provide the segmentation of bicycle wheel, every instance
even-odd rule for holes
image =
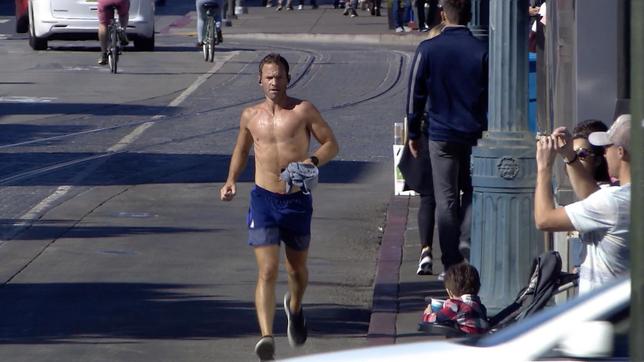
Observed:
[[[209,43],[209,58],[210,62],[214,62],[214,58],[216,41],[216,31],[215,22],[213,17],[210,17],[210,25],[211,23],[210,30],[210,35],[208,39]]]
[[[109,48],[108,53],[108,60],[110,67],[112,73],[116,74],[118,69],[118,59],[119,55],[118,42],[118,36],[116,26],[113,25],[110,30]]]
[[[205,61],[209,61],[210,59],[211,50],[210,49],[211,43],[210,39],[212,38],[213,30],[213,24],[211,20],[212,18],[209,16],[207,20],[206,28],[206,32],[202,42],[202,47],[204,59]]]
[[[208,43],[209,45],[208,38],[208,31],[209,25],[207,28],[206,34],[203,39],[202,42],[202,51],[204,59],[204,61],[208,61],[209,60],[209,56]]]

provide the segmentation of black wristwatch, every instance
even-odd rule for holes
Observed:
[[[318,157],[314,156],[310,156],[309,158],[313,164],[317,167],[319,163],[319,161]]]

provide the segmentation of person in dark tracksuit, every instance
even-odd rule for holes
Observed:
[[[420,43],[416,51],[410,76],[407,106],[409,138],[409,145],[413,155],[420,147],[419,141],[421,134],[420,123],[428,101],[429,149],[437,208],[437,225],[444,269],[469,257],[472,190],[470,167],[471,150],[487,127],[488,55],[487,45],[474,37],[466,26],[471,16],[471,0],[441,0],[442,16],[446,26],[440,35]]]

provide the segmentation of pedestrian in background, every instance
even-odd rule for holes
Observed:
[[[630,156],[630,133],[631,115],[620,115],[607,132],[592,132],[587,139],[591,145],[604,147],[609,175],[618,179],[621,185],[601,188],[580,161],[579,154],[574,150],[572,136],[565,127],[558,127],[550,136],[541,136],[537,143],[537,183],[535,193],[534,215],[537,228],[546,231],[577,231],[583,234],[588,255],[580,267],[579,293],[582,294],[600,286],[619,275],[628,273],[630,264],[630,236],[629,232],[630,222],[631,177]],[[553,164],[557,153],[563,158],[574,192],[582,200],[562,207],[555,207],[552,189]]]
[[[392,0],[392,17],[394,21],[395,32],[399,33],[404,32],[408,32],[411,30],[407,25],[410,20],[409,16],[411,9],[411,5],[410,0]]]
[[[441,0],[442,16],[445,26],[439,36],[420,42],[413,60],[409,83],[407,107],[410,150],[416,157],[420,148],[421,120],[429,99],[428,125],[428,146],[433,178],[439,241],[442,255],[441,260],[445,270],[469,257],[471,225],[472,186],[470,168],[471,150],[487,127],[488,55],[487,45],[474,37],[466,25],[471,17],[471,4],[469,0]],[[442,272],[439,279],[445,276]]]
[[[573,130],[572,140],[575,153],[579,159],[579,161],[589,175],[591,175],[600,188],[611,186],[611,180],[609,175],[603,147],[591,145],[588,140],[589,135],[594,132],[605,132],[609,129],[602,121],[589,119],[578,123]],[[587,249],[591,247],[588,235],[574,231],[568,233],[568,240],[572,258],[573,272],[579,272],[581,265],[590,262],[590,258]],[[583,198],[577,195],[578,198]]]

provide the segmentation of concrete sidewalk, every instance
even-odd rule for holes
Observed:
[[[447,295],[442,282],[437,280],[437,276],[442,270],[437,233],[434,233],[433,253],[434,259],[433,276],[418,276],[416,272],[420,249],[417,219],[419,204],[419,196],[393,196],[389,204],[385,229],[379,252],[379,257],[375,280],[372,313],[369,327],[368,340],[370,345],[378,345],[444,339],[443,336],[428,335],[422,332],[418,332],[417,328],[426,305],[425,297],[445,299]]]
[[[251,2],[247,7],[249,13],[240,15],[232,21],[232,26],[223,28],[224,39],[243,39],[280,41],[350,43],[373,44],[406,45],[415,46],[421,41],[427,38],[427,34],[415,30],[403,33],[397,33],[388,27],[387,9],[383,9],[382,16],[371,16],[368,11],[358,9],[358,17],[343,16],[343,9],[335,9],[329,4],[321,4],[318,9],[312,9],[308,4],[301,10],[297,10],[297,5],[294,1],[295,10],[288,10],[276,11],[276,7],[265,8],[257,3]],[[196,12],[193,7],[189,12],[169,25],[161,29],[160,33],[165,33],[192,36],[196,36]]]

